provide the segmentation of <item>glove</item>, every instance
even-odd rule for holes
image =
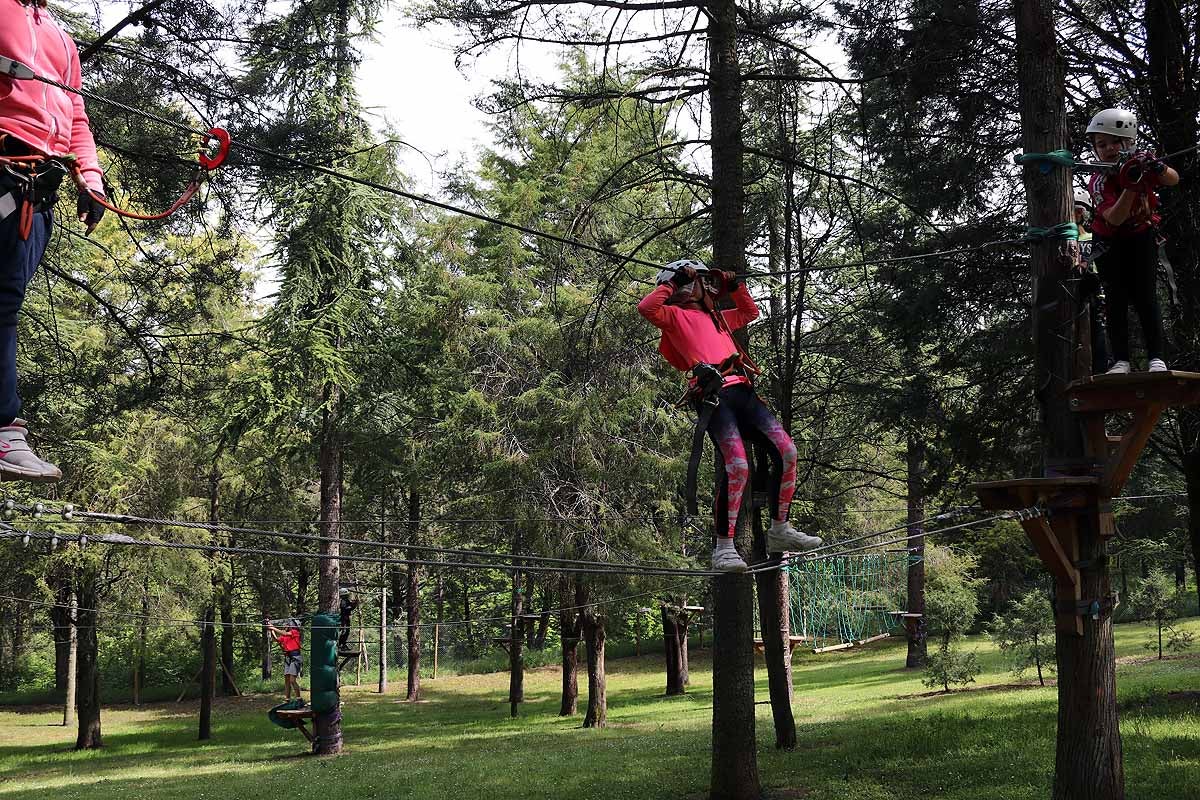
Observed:
[[[90,234],[97,226],[105,213],[105,207],[99,203],[89,190],[80,190],[77,203],[78,220],[86,226],[86,232]]]
[[[1154,157],[1148,153],[1140,152],[1129,157],[1121,166],[1118,173],[1118,180],[1121,187],[1128,190],[1145,193],[1152,190],[1158,183],[1158,172],[1149,166]]]
[[[697,276],[696,270],[690,266],[686,266],[676,271],[672,281],[678,288],[694,281]]]

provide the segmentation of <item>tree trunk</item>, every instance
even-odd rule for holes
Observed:
[[[99,599],[94,577],[90,577],[81,582],[77,615],[77,648],[76,703],[78,726],[75,750],[102,748],[100,691],[98,653],[98,610]]]
[[[720,576],[713,581],[714,671],[713,735],[710,792],[711,800],[756,800],[762,795],[757,765],[754,726],[753,593],[751,577],[744,575]],[[711,220],[714,263],[726,270],[745,272],[744,199],[741,81],[737,44],[737,4],[732,0],[718,0],[708,5],[710,125],[712,168],[712,205]]]
[[[511,576],[511,600],[510,604],[511,616],[507,641],[510,665],[510,683],[509,692],[510,714],[514,719],[518,714],[518,707],[524,700],[524,664],[522,647],[524,643],[522,617],[525,608],[520,569],[513,569]],[[522,529],[519,523],[513,523],[512,544],[512,554],[520,554],[523,547]],[[519,566],[521,562],[515,559],[513,564]]]
[[[560,612],[560,626],[562,645],[562,693],[559,716],[572,716],[577,713],[578,695],[577,669],[578,665],[578,646],[582,631],[582,607],[588,603],[588,588],[585,581],[578,575],[574,580],[575,587],[574,598],[575,609],[566,609]],[[571,581],[564,573],[560,583],[560,594],[565,604]]]
[[[914,622],[904,626],[907,638],[906,669],[923,668],[927,661],[927,626],[925,618],[925,544],[924,535],[925,500],[924,491],[926,444],[917,432],[910,431],[907,436],[906,458],[907,464],[907,536],[914,537],[908,541],[907,594],[906,612],[921,615],[913,618]]]
[[[141,607],[141,617],[139,623],[138,646],[134,661],[133,704],[140,707],[142,701],[142,692],[145,680],[146,664],[146,653],[148,634],[149,600],[149,582],[147,578],[143,583]]]
[[[387,566],[381,563],[379,568],[380,590],[380,609],[378,637],[379,641],[378,676],[377,692],[384,695],[388,690],[387,622],[388,610],[388,591],[386,583]],[[386,542],[387,538],[386,521],[386,513],[387,509],[385,499],[381,496],[380,543]],[[386,556],[386,549],[381,546],[380,557]]]
[[[206,608],[201,640],[202,664],[200,683],[200,703],[198,740],[203,741],[211,739],[211,715],[215,684],[216,661],[215,618],[214,606],[210,603]]]
[[[435,591],[436,615],[433,636],[432,659],[433,657],[432,679],[436,680],[437,678],[440,644],[440,630],[444,620],[445,606],[445,584],[443,572],[439,567],[436,578]]]
[[[1144,76],[1151,110],[1151,123],[1166,154],[1192,147],[1200,138],[1200,96],[1191,54],[1198,33],[1194,14],[1186,13],[1191,5],[1173,0],[1148,0],[1144,5],[1147,71]],[[1178,369],[1200,371],[1200,155],[1192,151],[1171,158],[1170,163],[1180,174],[1180,184],[1160,193],[1163,205],[1162,231],[1166,239],[1165,247],[1177,281],[1180,305],[1174,317],[1173,334]],[[1180,424],[1185,450],[1183,468],[1190,512],[1188,526],[1198,593],[1200,599],[1200,412],[1194,408],[1179,409]]]
[[[792,699],[789,600],[782,585],[784,570],[778,569],[756,574],[755,579],[757,591],[760,626],[768,675],[768,686],[774,726],[776,748],[791,751],[795,749],[797,741],[795,721],[792,709]],[[766,533],[763,525],[761,508],[752,510],[754,534],[754,558],[757,563],[767,560]],[[752,484],[765,489],[767,460],[756,457]]]
[[[233,625],[232,590],[232,582],[222,582],[222,589],[220,598],[221,635],[220,652],[222,668],[220,671],[222,696],[237,696],[237,688],[232,679],[235,669],[234,644],[235,629]]]
[[[74,723],[76,719],[77,696],[78,642],[78,629],[76,624],[78,616],[76,594],[71,592],[68,599],[69,604],[67,621],[68,631],[67,680],[64,688],[65,692],[64,707],[64,727],[68,727]]]
[[[339,410],[341,398],[341,387],[331,383],[325,386],[323,396],[325,409],[318,455],[320,490],[320,508],[321,532],[318,591],[318,610],[337,618],[340,610],[340,544],[337,540],[340,530],[343,478],[343,460],[344,444],[341,438]],[[337,755],[342,749],[341,713],[336,704],[331,712],[314,715],[314,753],[318,755]]]
[[[66,690],[70,668],[69,657],[73,627],[71,623],[70,610],[71,591],[69,585],[64,583],[58,587],[55,593],[55,605],[50,610],[55,658],[55,691],[60,694]]]
[[[221,581],[218,576],[219,572],[213,555],[211,584],[212,598],[206,607],[201,639],[202,663],[200,683],[200,706],[198,740],[203,741],[211,739],[211,714],[215,687],[217,664],[216,660],[215,619],[216,614],[215,605],[221,592]],[[219,490],[221,477],[217,467],[217,461],[223,448],[219,448],[213,462],[209,483],[209,523],[216,526],[220,519],[220,499]]]
[[[665,696],[683,695],[686,691],[683,675],[683,668],[681,650],[682,644],[681,627],[679,617],[681,613],[678,608],[667,603],[663,603],[661,608],[666,674],[666,683]]]
[[[410,564],[407,568],[406,602],[407,642],[408,657],[406,701],[417,702],[420,698],[420,670],[421,648],[420,611],[420,572],[418,567]],[[415,485],[410,490],[408,507],[409,531],[409,544],[419,545],[420,495]],[[415,550],[409,550],[409,559],[416,559],[420,557]]]
[[[1083,636],[1062,629],[1056,632],[1059,679],[1059,702],[1055,776],[1053,794],[1054,800],[1124,800],[1124,782],[1120,734],[1117,721],[1114,653],[1111,614],[1100,614],[1097,619],[1083,617]],[[1059,256],[1059,247],[1050,242],[1032,246],[1035,378],[1041,410],[1045,474],[1060,474],[1086,461],[1080,422],[1071,412],[1065,393],[1069,380],[1090,370],[1090,338],[1074,325],[1080,310],[1071,289],[1069,267]],[[1047,153],[1067,146],[1063,77],[1064,69],[1055,44],[1054,0],[1016,0],[1017,63],[1023,151]],[[1055,522],[1056,531],[1077,536],[1080,568],[1082,598],[1105,599],[1109,593],[1104,540],[1099,536],[1098,509],[1094,507]],[[1069,172],[1057,168],[1045,173],[1031,163],[1023,171],[1030,226],[1049,227],[1073,218]]]
[[[582,628],[585,641],[588,676],[588,705],[583,724],[583,728],[606,728],[607,710],[605,648],[605,626],[603,617],[597,614],[595,607],[583,610]]]
[[[272,658],[273,654],[272,649],[272,639],[265,624],[260,628],[261,646],[261,676],[264,681],[271,679],[273,672]],[[264,618],[269,618],[269,609],[263,608],[262,613]]]

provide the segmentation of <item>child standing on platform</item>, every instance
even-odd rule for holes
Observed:
[[[1133,113],[1122,109],[1110,108],[1099,112],[1088,125],[1087,134],[1097,156],[1101,161],[1121,164],[1117,169],[1095,174],[1088,184],[1094,207],[1092,225],[1094,256],[1107,301],[1107,326],[1114,363],[1107,374],[1128,374],[1131,370],[1128,312],[1131,305],[1137,314],[1143,330],[1150,373],[1167,371],[1162,319],[1157,294],[1158,243],[1156,230],[1159,219],[1156,210],[1159,204],[1156,187],[1178,185],[1179,174],[1148,151],[1135,152],[1137,120]]]

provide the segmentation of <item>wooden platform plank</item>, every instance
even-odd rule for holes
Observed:
[[[974,483],[970,488],[977,494],[983,507],[988,510],[1016,510],[1039,505],[1060,508],[1081,508],[1094,501],[1100,486],[1100,479],[1094,476],[1065,476],[1061,477],[1024,478]]]
[[[1126,375],[1101,375],[1093,376],[1071,383],[1066,392],[1071,409],[1078,412],[1088,412],[1130,410],[1141,408],[1149,404],[1158,404],[1169,407],[1200,404],[1200,373],[1176,371],[1167,371],[1158,373],[1139,372]]]

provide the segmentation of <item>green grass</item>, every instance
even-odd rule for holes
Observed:
[[[104,709],[105,749],[96,752],[72,753],[73,731],[62,729],[59,709],[40,707],[0,710],[0,799],[25,798],[285,798],[315,794],[322,800],[526,798],[702,798],[710,771],[711,677],[707,652],[693,653],[692,684],[686,697],[664,699],[661,655],[609,661],[609,727],[601,731],[580,729],[580,718],[558,718],[559,673],[550,667],[527,674],[527,700],[517,721],[508,717],[506,673],[425,680],[426,703],[398,703],[399,682],[385,698],[372,693],[370,684],[344,690],[346,753],[337,759],[313,759],[300,735],[270,726],[263,713],[276,699],[266,696],[218,701],[212,742],[197,743],[195,702]],[[1048,796],[1054,757],[1056,691],[1053,687],[981,688],[1015,683],[987,640],[971,639],[985,670],[973,691],[929,696],[918,674],[902,671],[903,642],[884,642],[864,649],[815,656],[797,651],[795,711],[802,748],[792,753],[774,751],[769,705],[757,706],[759,767],[764,785],[781,797],[1018,800]],[[1200,691],[1200,653],[1164,662],[1146,661],[1150,627],[1138,624],[1117,627],[1118,680],[1129,799],[1197,797],[1196,776],[1200,775],[1200,700],[1169,694]],[[766,699],[765,670],[759,669],[758,696]],[[1200,633],[1200,619],[1186,624]]]

